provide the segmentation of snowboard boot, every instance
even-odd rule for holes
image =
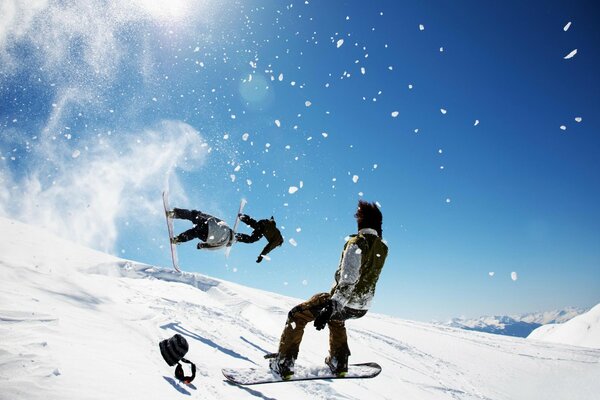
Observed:
[[[344,360],[339,360],[335,357],[329,356],[325,358],[325,362],[329,367],[332,373],[340,377],[345,377],[348,372],[348,363],[347,358]]]
[[[175,211],[173,210],[168,210],[170,211],[166,211],[166,216],[171,219],[175,218]]]
[[[278,376],[283,380],[288,380],[292,378],[294,374],[294,359],[290,358],[288,359],[284,358],[280,358],[279,354],[275,353],[271,353],[264,357],[269,359],[269,366],[271,371]]]
[[[175,237],[170,239],[171,244],[175,244],[175,245],[179,244],[179,240]]]

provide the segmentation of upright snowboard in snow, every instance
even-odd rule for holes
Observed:
[[[226,247],[225,252],[226,257],[229,257],[229,255],[231,251],[231,247],[235,241],[235,233],[237,232],[237,228],[239,223],[239,217],[242,212],[244,207],[247,202],[245,199],[242,199],[239,207],[238,212],[236,215],[234,224],[232,229],[234,237],[234,242],[232,242],[230,246]]]
[[[162,195],[165,214],[169,236],[169,243],[171,254],[173,266],[177,272],[181,272],[179,268],[178,262],[178,258],[177,254],[176,245],[171,242],[174,237],[173,219],[168,217],[168,211],[170,211],[168,200],[168,191],[163,191]]]
[[[381,366],[373,362],[358,364],[349,364],[347,375],[342,377],[332,374],[330,368],[327,366],[309,368],[300,366],[296,366],[294,375],[288,380],[283,380],[278,376],[273,373],[267,368],[234,368],[222,369],[222,373],[229,381],[239,385],[250,385],[271,383],[301,381],[312,380],[347,379],[375,378],[381,371]]]

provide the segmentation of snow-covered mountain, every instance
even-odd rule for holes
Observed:
[[[169,270],[125,260],[75,245],[36,228],[0,217],[0,400],[29,399],[178,399],[186,397],[208,399],[440,399],[595,399],[600,391],[600,350],[479,333],[373,314],[347,324],[353,362],[376,361],[384,368],[378,377],[368,380],[319,381],[240,387],[227,383],[220,372],[220,368],[265,365],[264,354],[275,349],[288,309],[300,300],[196,274],[177,274]],[[159,353],[158,342],[178,332],[187,338],[191,348],[186,356],[198,366],[197,379],[189,386],[178,383]],[[307,328],[298,363],[321,366],[327,351],[327,333]]]
[[[529,313],[519,315],[503,316],[485,316],[473,319],[455,318],[444,324],[446,325],[457,328],[482,332],[519,337],[527,337],[533,331],[542,325],[563,323],[584,312],[587,310],[573,307],[569,307],[564,309],[552,311]]]
[[[542,326],[533,331],[528,337],[528,339],[539,340],[550,342],[561,343],[600,349],[600,303],[586,313],[577,316],[563,324],[550,324]]]

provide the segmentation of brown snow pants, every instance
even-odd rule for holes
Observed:
[[[298,305],[291,310],[282,333],[278,351],[280,358],[293,360],[297,359],[305,327],[308,323],[314,321],[321,310],[331,297],[329,293],[320,293],[313,296],[307,301]],[[331,357],[335,357],[339,360],[347,360],[348,356],[351,354],[347,343],[347,335],[345,325],[345,319],[362,317],[367,311],[344,309],[348,311],[328,322],[329,334],[329,352]]]

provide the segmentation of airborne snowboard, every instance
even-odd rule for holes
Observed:
[[[267,368],[230,368],[222,369],[223,374],[227,380],[239,385],[250,385],[271,383],[315,380],[348,379],[375,378],[381,371],[381,366],[373,362],[368,363],[354,364],[348,364],[348,373],[344,376],[340,376],[332,374],[329,366],[309,367],[296,366],[294,375],[289,380],[284,380],[272,372]]]
[[[172,239],[174,238],[174,234],[173,219],[168,216],[168,211],[170,211],[168,200],[168,192],[163,190],[162,196],[166,219],[169,236],[169,243],[172,261],[174,269],[178,272],[182,272],[181,271],[178,264],[178,258],[177,254],[176,245],[172,243]]]
[[[242,213],[243,209],[247,202],[246,199],[242,199],[238,210],[232,230],[233,238],[234,241],[228,246],[227,246],[225,250],[225,254],[226,258],[228,258],[231,251],[231,247],[235,242],[235,235],[237,231],[237,226],[238,228],[240,214]]]

